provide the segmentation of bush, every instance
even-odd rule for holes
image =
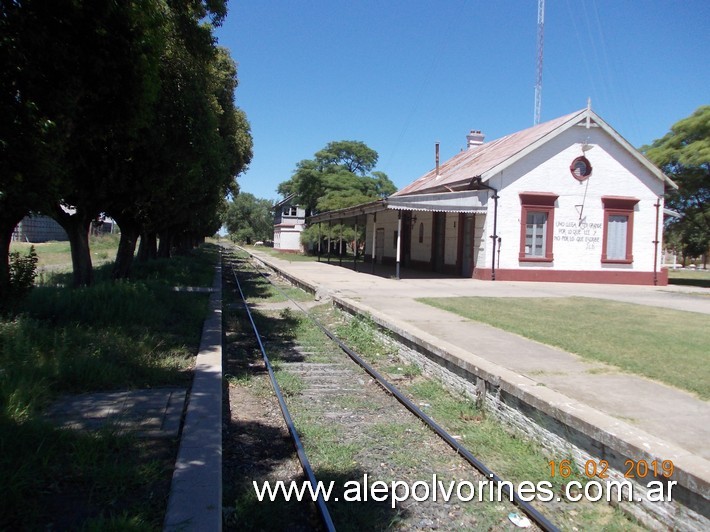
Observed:
[[[37,272],[38,257],[34,246],[31,246],[27,256],[22,256],[18,251],[9,253],[9,263],[10,289],[13,294],[22,294],[26,293],[33,287]]]

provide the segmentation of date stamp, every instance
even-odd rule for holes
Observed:
[[[652,461],[627,459],[624,463],[624,468],[623,477],[630,479],[644,479],[650,476],[657,478],[669,478],[673,475],[674,469],[674,465],[672,460],[665,460],[661,461],[657,460]],[[610,464],[605,460],[587,460],[584,465],[583,474],[589,478],[599,478],[604,479],[609,478],[608,470]],[[554,460],[547,462],[550,469],[550,477],[559,476],[563,478],[567,478],[573,474],[572,460],[565,459],[558,462]]]
[[[608,461],[590,459],[585,462],[583,469],[578,473],[588,479],[582,482],[572,479],[566,480],[564,487],[567,499],[573,501],[581,500],[582,496],[589,501],[595,502],[605,497],[608,502],[612,500],[615,493],[617,501],[625,500],[636,501],[643,500],[634,495],[634,481],[645,486],[644,498],[650,502],[672,501],[672,489],[678,482],[669,479],[673,474],[675,468],[672,460],[625,460],[623,468],[620,472],[623,480],[617,472],[613,475],[617,480],[610,480],[610,467]],[[548,464],[551,478],[558,477],[567,479],[576,473],[576,465],[572,460],[566,459],[560,461],[550,460]],[[572,493],[571,489],[576,490],[576,494]]]

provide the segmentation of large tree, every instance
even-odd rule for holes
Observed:
[[[373,172],[378,160],[378,154],[361,141],[334,141],[316,153],[314,159],[299,162],[290,180],[281,183],[277,191],[284,196],[295,194],[299,203],[305,208],[308,214],[343,208],[383,198],[396,191],[396,187],[383,172]]]
[[[239,193],[228,205],[224,218],[224,223],[232,239],[239,242],[262,241],[271,240],[273,236],[273,205],[271,201],[265,199],[257,198],[251,193]]]
[[[667,242],[678,242],[684,257],[692,257],[706,254],[710,246],[710,104],[699,108],[690,116],[679,121],[672,126],[670,132],[650,145],[641,148],[648,158],[663,170],[678,185],[678,189],[669,189],[666,194],[666,206],[680,213],[681,218],[670,218],[665,229]]]

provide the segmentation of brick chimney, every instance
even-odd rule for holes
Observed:
[[[466,136],[467,142],[467,149],[474,148],[483,144],[484,142],[484,136],[480,130],[471,130],[469,134]]]

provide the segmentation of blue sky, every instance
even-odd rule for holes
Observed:
[[[217,32],[220,45],[229,48],[238,65],[237,104],[248,114],[254,140],[254,157],[247,172],[239,176],[240,189],[261,198],[278,200],[277,184],[290,178],[299,160],[308,159],[332,140],[356,140],[364,142],[379,153],[378,166],[399,189],[434,167],[434,143],[440,141],[442,162],[462,149],[470,129],[481,129],[489,141],[533,125],[537,53],[537,0],[483,1],[435,0],[231,0],[227,20]],[[706,0],[665,1],[619,0],[546,0],[541,122],[584,108],[591,97],[592,108],[634,146],[641,146],[663,136],[674,122],[691,114],[699,105],[710,104],[710,3]]]

